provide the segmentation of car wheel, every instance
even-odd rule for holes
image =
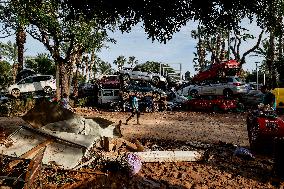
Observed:
[[[189,94],[190,94],[190,96],[194,98],[198,96],[198,91],[196,90],[191,90]]]
[[[123,81],[129,81],[130,80],[130,76],[128,74],[124,74],[123,77]]]
[[[152,108],[147,106],[145,109],[145,112],[148,113],[152,112]]]
[[[11,94],[13,97],[18,98],[20,95],[20,90],[18,89],[12,89]]]
[[[45,86],[44,89],[43,89],[45,94],[51,94],[52,92],[52,88],[49,86]]]
[[[217,73],[217,77],[221,78],[225,76],[225,72],[223,70],[219,70]]]
[[[232,90],[228,89],[226,89],[223,91],[223,95],[227,98],[234,96],[233,95],[233,94]]]
[[[161,99],[161,95],[157,92],[154,92],[153,95],[153,100],[155,101],[159,101]]]
[[[152,81],[155,85],[158,85],[160,81],[159,77],[154,77],[153,76]]]
[[[129,94],[127,92],[123,92],[122,97],[122,98],[124,101],[129,99]]]

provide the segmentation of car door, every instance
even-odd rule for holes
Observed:
[[[216,81],[213,86],[215,90],[214,93],[216,95],[223,95],[223,92],[227,84],[226,85],[226,80],[222,79],[217,81]]]
[[[204,95],[214,95],[215,93],[215,89],[212,83],[208,82],[206,82],[202,85],[201,90],[201,94]]]
[[[35,90],[35,88],[33,84],[33,77],[29,77],[25,79],[23,83],[19,86],[20,91],[24,93],[27,92],[34,92]]]
[[[104,104],[105,104],[112,101],[113,99],[114,93],[113,89],[105,89],[103,90],[102,91],[102,101],[101,99],[103,105]]]
[[[37,76],[33,78],[34,91],[39,91],[43,90],[44,86],[44,76]]]
[[[139,76],[141,73],[140,68],[139,67],[135,67],[130,73],[130,77],[135,80],[140,79]]]

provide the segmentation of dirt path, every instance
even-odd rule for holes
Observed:
[[[133,118],[128,125],[123,125],[122,128],[123,135],[128,138],[145,138],[168,139],[183,141],[197,141],[209,143],[215,143],[220,141],[248,147],[248,141],[245,122],[246,118],[246,114],[214,114],[195,112],[158,112],[156,113],[146,113],[141,116],[140,121],[141,125],[136,125],[136,119]],[[121,120],[124,124],[126,119],[131,113],[112,112],[103,112],[97,115],[115,122]]]

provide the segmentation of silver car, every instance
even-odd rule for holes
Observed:
[[[124,80],[143,80],[153,82],[154,84],[158,84],[160,82],[166,82],[166,78],[161,75],[157,73],[148,72],[144,70],[143,70],[139,67],[134,67],[133,69],[131,68],[122,68],[124,69],[120,70],[120,74],[122,74]]]
[[[189,95],[193,97],[199,95],[223,95],[227,97],[237,94],[243,94],[247,93],[247,89],[245,83],[241,81],[242,80],[238,77],[234,76],[230,76],[219,80],[209,82],[209,81],[201,83],[200,85],[191,85],[179,90],[178,93],[186,96]]]

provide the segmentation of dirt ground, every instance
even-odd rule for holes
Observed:
[[[130,121],[128,125],[123,124],[121,129],[124,138],[129,139],[138,139],[147,148],[154,150],[201,150],[205,151],[205,156],[203,160],[199,162],[154,163],[143,163],[142,169],[138,174],[131,178],[116,174],[108,179],[108,184],[102,184],[97,180],[93,181],[89,179],[84,186],[86,188],[277,188],[281,188],[281,184],[280,180],[272,179],[273,171],[273,161],[271,157],[254,154],[256,159],[245,159],[235,156],[234,153],[236,146],[249,147],[248,139],[246,129],[246,113],[230,113],[218,114],[199,112],[158,112],[154,113],[145,113],[141,115],[140,120],[141,125],[137,125],[135,117]],[[92,110],[83,110],[77,109],[77,113],[90,118],[96,116],[102,117],[118,123],[120,120],[124,123],[130,113],[116,112],[103,112]],[[21,118],[0,118],[0,126],[8,127],[22,122]]]

